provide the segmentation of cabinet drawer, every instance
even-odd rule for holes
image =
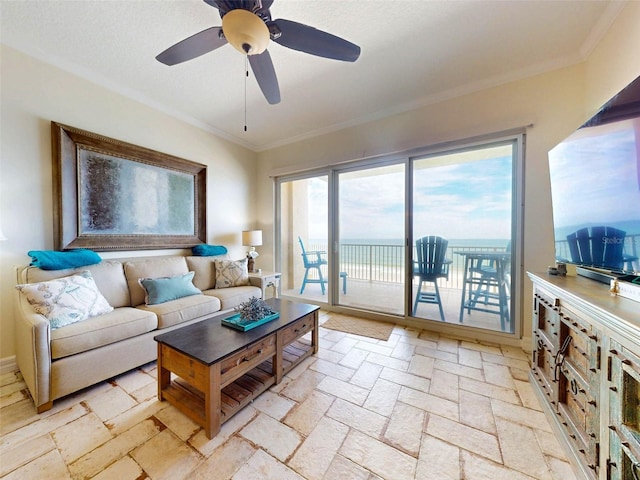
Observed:
[[[221,362],[220,369],[222,387],[236,379],[275,354],[276,348],[276,336],[273,334],[266,338],[247,347],[229,357]]]
[[[283,345],[287,345],[296,339],[313,329],[313,316],[306,316],[285,328],[282,333],[283,337]]]
[[[176,375],[184,379],[190,384],[202,391],[206,388],[208,377],[207,373],[208,367],[200,362],[191,358],[186,355],[161,343],[162,366]]]

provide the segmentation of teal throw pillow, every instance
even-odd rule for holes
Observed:
[[[145,291],[145,305],[154,305],[181,298],[203,293],[193,285],[194,271],[189,273],[167,277],[153,278],[142,278],[137,281]]]

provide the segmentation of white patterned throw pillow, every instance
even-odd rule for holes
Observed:
[[[221,260],[215,260],[215,273],[216,277],[215,288],[225,288],[237,286],[244,286],[249,285],[248,269],[247,264],[247,259],[246,258],[237,261]]]
[[[98,289],[89,271],[84,271],[78,274],[40,283],[15,285],[16,287],[25,297],[34,310],[48,319],[52,330],[96,316],[113,311],[113,309]]]

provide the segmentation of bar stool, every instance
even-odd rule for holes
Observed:
[[[463,323],[465,309],[469,315],[472,310],[499,315],[501,328],[504,332],[510,321],[509,304],[509,278],[508,269],[510,265],[510,252],[457,252],[465,256],[465,264],[462,295],[459,322]]]

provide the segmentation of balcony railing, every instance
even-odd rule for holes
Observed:
[[[340,247],[340,272],[347,272],[348,278],[373,282],[404,283],[405,279],[405,249],[404,245],[382,244],[358,244],[342,243]],[[465,256],[455,252],[466,252],[470,251],[495,252],[505,251],[505,247],[497,247],[458,245],[450,243],[447,250],[447,258],[451,260],[449,280],[441,279],[438,284],[451,288],[462,289]],[[327,251],[327,244],[312,244],[310,250]],[[414,258],[416,252],[414,247]]]
[[[339,259],[341,272],[346,272],[349,279],[354,279],[373,282],[382,282],[402,284],[405,280],[405,249],[404,245],[378,243],[374,244],[363,244],[341,243]],[[460,244],[453,242],[448,245],[447,258],[451,260],[449,279],[440,279],[439,286],[462,289],[465,257],[460,254],[468,251],[497,252],[505,251],[505,247],[469,246],[467,242]],[[640,270],[640,235],[626,235],[624,250],[626,256],[634,257],[633,266],[636,271]],[[558,256],[565,258],[570,258],[567,241],[557,241],[556,246]],[[311,246],[313,250],[327,251],[327,244],[316,243]],[[416,257],[415,246],[413,256]]]

